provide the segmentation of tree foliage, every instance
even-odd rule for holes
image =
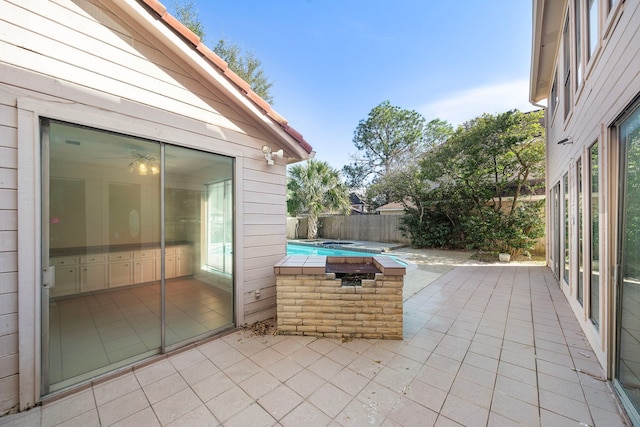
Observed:
[[[349,195],[347,186],[340,180],[340,173],[326,162],[310,159],[305,165],[297,164],[289,168],[289,176],[287,182],[287,209],[290,216],[297,216],[306,211],[308,218],[308,238],[313,239],[317,237],[318,229],[318,219],[322,213],[348,213],[350,209]]]
[[[485,114],[460,126],[447,141],[424,155],[420,162],[420,173],[412,178],[424,187],[421,203],[413,207],[408,206],[403,228],[418,246],[459,246],[489,250],[508,251],[515,255],[529,249],[542,234],[544,225],[541,215],[541,202],[522,202],[524,196],[535,194],[537,188],[542,185],[544,174],[544,142],[542,136],[543,128],[541,124],[542,112],[524,113],[515,110],[495,115]],[[394,197],[402,197],[401,192]]]
[[[239,46],[228,40],[222,39],[216,43],[213,50],[216,54],[221,57],[236,74],[249,84],[252,90],[268,103],[273,104],[273,99],[270,90],[273,84],[267,77],[262,67],[261,61],[250,51],[243,52]]]
[[[262,62],[250,51],[243,51],[239,45],[225,39],[220,39],[213,48],[213,51],[226,62],[231,70],[248,83],[252,90],[268,103],[273,104],[274,101],[270,91],[273,84],[266,75],[262,67]],[[194,0],[176,0],[173,5],[174,13],[177,19],[184,25],[197,35],[204,41],[206,33],[205,27],[200,20]]]
[[[353,142],[358,151],[356,155],[352,156],[353,162],[343,169],[351,187],[361,187],[368,183],[388,174],[392,171],[400,169],[405,163],[419,149],[422,142],[425,120],[419,113],[391,105],[389,101],[384,101],[370,111],[367,119],[360,121],[354,133]]]
[[[178,20],[195,34],[203,41],[204,41],[206,33],[203,25],[199,18],[198,11],[195,5],[195,0],[177,0],[173,2],[174,15]]]
[[[405,159],[399,167],[378,178],[366,188],[366,197],[370,205],[378,206],[385,203],[392,202],[402,203],[406,209],[417,210],[416,214],[421,218],[424,214],[424,201],[430,185],[423,180],[418,166],[419,160],[429,151],[443,144],[453,133],[453,128],[449,122],[439,119],[433,119],[424,126],[421,144],[412,154],[411,158]]]

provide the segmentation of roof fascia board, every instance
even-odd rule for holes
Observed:
[[[278,124],[257,107],[254,102],[259,103],[252,95],[251,91],[245,96],[238,87],[233,84],[230,78],[226,76],[197,51],[197,47],[192,48],[177,34],[159,18],[157,18],[136,0],[113,0],[116,5],[144,28],[156,37],[175,54],[202,75],[206,77],[216,87],[228,95],[232,102],[255,119],[256,123],[269,134],[277,138],[289,156],[303,160],[309,158],[309,152],[289,133],[296,131],[286,125],[286,120],[282,119],[283,125]],[[236,76],[232,80],[238,84],[246,83]],[[200,49],[206,48],[201,43]],[[287,126],[288,131],[283,128]],[[154,11],[160,14],[158,10]]]
[[[541,35],[542,31],[541,26],[541,11],[543,0],[533,0],[532,5],[532,45],[531,49],[532,53],[530,76],[530,89],[529,98],[530,102],[536,102],[540,101],[536,95],[538,88],[538,75],[539,59],[541,47]]]

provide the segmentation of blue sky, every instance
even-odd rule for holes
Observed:
[[[195,4],[200,20],[206,29],[205,42],[212,47],[218,39],[225,38],[254,53],[262,62],[264,71],[273,82],[274,109],[288,120],[314,148],[318,159],[327,161],[337,169],[350,162],[349,155],[356,151],[352,142],[353,134],[360,120],[366,119],[370,110],[387,99],[394,105],[419,112],[428,120],[436,118],[447,120],[455,126],[484,113],[499,113],[514,108],[527,112],[535,108],[528,103],[531,37],[531,2],[526,0],[460,0],[453,2],[425,0],[247,0],[225,1],[196,0]]]

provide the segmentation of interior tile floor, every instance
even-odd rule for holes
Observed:
[[[464,265],[447,272],[405,301],[403,341],[317,339],[312,337],[260,336],[242,330],[166,358],[30,411],[0,419],[2,427],[18,425],[41,426],[252,426],[439,426],[623,426],[628,425],[596,359],[550,269],[539,266]]]
[[[49,342],[50,360],[49,371],[53,391],[87,378],[112,370],[119,365],[125,365],[159,353],[161,331],[160,282],[146,284],[52,300],[49,307]],[[233,303],[231,293],[190,277],[166,280],[166,322],[165,335],[167,345],[178,343],[232,324],[233,318]]]

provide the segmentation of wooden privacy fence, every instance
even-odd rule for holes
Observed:
[[[399,228],[401,215],[337,215],[333,216],[320,217],[320,223],[318,237],[327,239],[346,240],[356,240],[391,243],[400,243],[409,244],[411,240],[401,235]],[[287,239],[294,239],[301,238],[303,239],[307,237],[307,218],[287,218]]]
[[[399,228],[401,215],[334,215],[320,218],[320,223],[318,237],[326,239],[347,240],[357,240],[388,243],[399,243],[408,244],[412,242],[400,233]],[[287,218],[287,239],[307,239],[307,218],[300,218]],[[544,256],[546,249],[546,238],[542,237],[537,243],[531,254]]]

